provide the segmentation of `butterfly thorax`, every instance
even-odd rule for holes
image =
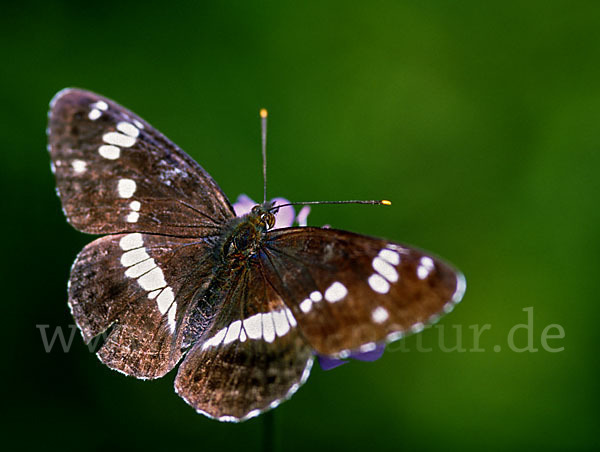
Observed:
[[[275,216],[270,210],[272,203],[266,203],[260,205],[254,206],[250,213],[232,220],[229,226],[221,237],[219,249],[220,259],[222,262],[234,267],[238,265],[243,264],[249,259],[257,255],[262,245],[267,230],[273,227],[275,223]]]

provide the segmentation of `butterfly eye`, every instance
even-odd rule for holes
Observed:
[[[271,229],[274,226],[275,222],[275,217],[272,213],[268,212],[261,216],[261,220],[267,225],[267,229]]]

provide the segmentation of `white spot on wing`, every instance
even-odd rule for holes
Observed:
[[[434,264],[433,260],[429,257],[425,256],[426,257],[422,257],[421,260],[420,259],[422,265],[432,269],[434,268]]]
[[[169,310],[175,298],[172,288],[168,287],[162,290],[156,301],[158,306],[159,311],[163,314]]]
[[[286,315],[291,326],[291,327],[295,327],[297,324],[297,322],[292,312],[288,308],[284,308]]]
[[[466,281],[464,276],[462,273],[458,272],[456,276],[457,280],[456,281],[456,287],[451,299],[451,300],[446,303],[443,307],[444,313],[448,313],[452,312],[456,304],[457,304],[461,301],[463,296],[466,289]]]
[[[359,347],[360,352],[365,353],[367,353],[373,351],[377,348],[377,346],[375,342],[371,342],[364,344]]]
[[[390,249],[384,248],[379,253],[379,257],[380,257],[384,260],[393,265],[398,265],[400,262],[400,255],[399,253],[395,251]]]
[[[385,308],[381,306],[375,308],[372,313],[372,318],[374,322],[379,323],[383,323],[389,318],[389,314],[386,308]]]
[[[273,311],[272,316],[277,336],[282,337],[290,331],[290,326],[285,313],[282,309],[281,311]]]
[[[167,286],[162,270],[158,267],[156,267],[150,271],[139,278],[138,281],[139,285],[145,290],[150,291]]]
[[[176,325],[175,321],[176,309],[177,304],[173,303],[169,309],[167,316],[167,319],[169,327],[172,333],[176,332],[175,331]]]
[[[348,293],[347,288],[340,282],[335,281],[325,292],[325,299],[331,303],[334,303],[343,299]]]
[[[450,301],[446,303],[443,308],[443,311],[447,314],[453,311],[454,307],[455,307],[456,303]]]
[[[102,138],[104,142],[108,144],[115,145],[123,147],[130,147],[134,145],[136,141],[136,138],[117,132],[109,132],[104,134]]]
[[[247,334],[250,339],[259,339],[262,335],[262,314],[259,313],[248,318],[243,321],[243,327]]]
[[[389,293],[390,286],[389,282],[380,275],[376,273],[368,277],[368,282],[371,288],[376,292],[383,294]]]
[[[458,274],[457,272],[457,282],[455,291],[452,297],[452,302],[457,303],[461,301],[466,289],[466,280],[463,274],[459,272]]]
[[[108,108],[108,104],[105,102],[101,100],[100,100],[92,104],[91,105],[91,106],[102,111],[106,111]]]
[[[240,320],[236,320],[230,324],[227,330],[227,332],[223,342],[225,344],[231,343],[232,342],[239,338],[241,329],[242,323]]]
[[[401,254],[409,254],[410,252],[409,250],[398,245],[390,243],[386,245],[386,248],[391,250],[396,251]]]
[[[72,167],[75,172],[76,173],[80,174],[86,171],[86,169],[87,165],[85,161],[77,159],[76,159],[71,162]]]
[[[430,324],[434,324],[438,322],[441,317],[441,315],[439,314],[434,314],[430,316],[427,321]]]
[[[138,221],[139,217],[139,213],[134,211],[133,211],[129,213],[126,218],[126,221],[130,223],[134,223]]]
[[[258,409],[257,409],[250,411],[245,417],[244,415],[244,419],[248,419],[253,418],[259,415],[262,412]]]
[[[119,158],[120,156],[120,148],[116,146],[112,145],[101,145],[98,150],[99,154],[103,157],[110,160],[115,160]]]
[[[141,233],[132,233],[126,235],[120,239],[119,244],[122,250],[127,251],[135,248],[139,248],[143,246],[143,241]]]
[[[277,336],[281,337],[288,333],[296,324],[296,322],[288,308],[282,310],[264,313],[259,313],[251,316],[242,321],[238,320],[234,322],[227,328],[221,330],[215,336],[204,343],[202,348],[205,349],[211,346],[218,345],[224,339],[224,343],[227,344],[237,340],[244,342],[249,339],[251,340],[262,339],[270,343],[274,341]]]
[[[398,273],[394,267],[385,260],[380,257],[375,257],[372,262],[373,269],[376,271],[389,281],[393,283],[398,281],[398,277],[399,277]]]
[[[97,120],[102,114],[102,112],[98,109],[94,108],[89,112],[88,117],[89,119],[93,121]]]
[[[391,333],[386,336],[386,341],[388,342],[392,342],[403,338],[404,337],[404,333],[401,331],[396,331]]]
[[[308,313],[312,308],[312,301],[308,298],[306,299],[304,299],[300,304],[300,309],[303,311],[301,312]]]
[[[122,198],[130,198],[135,192],[137,188],[136,182],[131,179],[124,178],[119,180],[117,188],[119,196]]]
[[[139,213],[137,212],[141,209],[141,204],[138,200],[133,200],[129,205],[132,210],[127,216],[126,219],[127,222],[133,223],[137,222],[139,218]]]
[[[303,371],[300,383],[304,384],[308,378],[310,374],[313,363],[313,357],[311,356],[306,365]]]
[[[238,422],[242,419],[233,416],[225,415],[227,416],[222,416],[217,418],[213,418],[221,422],[231,422],[233,423]]]
[[[272,313],[262,313],[263,339],[271,344],[275,339],[275,331]]]
[[[155,290],[148,293],[148,297],[149,299],[153,299],[162,292],[162,289],[157,289],[159,290]]]
[[[121,257],[121,264],[126,267],[129,267],[150,258],[145,249],[146,248],[138,248],[130,251],[125,252]]]
[[[417,269],[417,275],[419,279],[423,279],[427,278],[427,277],[434,268],[434,263],[432,259],[429,257],[425,256],[420,259],[420,264],[418,268]]]
[[[298,383],[294,383],[290,388],[287,393],[286,396],[288,398],[292,396],[298,390],[300,386]]]
[[[425,325],[422,322],[418,322],[411,327],[411,331],[414,333],[418,333],[424,330]]]
[[[144,127],[142,123],[136,119],[134,119],[133,122],[138,129],[143,129]]]
[[[220,344],[223,340],[226,334],[228,329],[227,328],[223,328],[218,332],[213,337],[209,339],[203,344],[202,349],[204,350],[212,346],[215,346]]]
[[[314,302],[318,302],[322,300],[323,296],[322,296],[321,292],[317,291],[313,291],[310,295],[310,299]]]
[[[154,259],[148,259],[132,266],[127,269],[125,273],[126,276],[132,278],[137,278],[142,275],[149,271],[156,266]]]
[[[117,123],[117,130],[131,137],[136,138],[139,134],[139,130],[132,124],[128,122],[124,121]]]

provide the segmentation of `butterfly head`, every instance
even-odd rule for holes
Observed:
[[[275,225],[275,215],[273,212],[273,202],[267,202],[262,204],[256,205],[246,214],[235,219],[231,228],[223,236],[222,256],[226,259],[232,258],[239,261],[256,255],[262,244],[265,233]]]
[[[254,221],[259,226],[265,231],[272,228],[275,224],[275,215],[273,212],[273,208],[274,202],[265,202],[265,203],[256,205],[252,208],[251,212],[251,216]]]

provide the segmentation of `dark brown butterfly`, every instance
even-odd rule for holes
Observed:
[[[49,148],[59,196],[68,221],[81,232],[105,235],[84,247],[73,265],[69,285],[69,306],[85,341],[109,332],[97,355],[108,367],[141,379],[160,378],[181,361],[175,381],[175,391],[199,412],[226,422],[251,418],[290,397],[309,376],[314,353],[341,358],[353,352],[366,352],[435,321],[463,298],[465,277],[444,262],[409,246],[334,229],[307,227],[272,228],[279,207],[268,202],[257,205],[247,214],[239,218],[221,189],[204,169],[144,120],[110,100],[87,91],[66,88],[51,101],[48,132]]]

